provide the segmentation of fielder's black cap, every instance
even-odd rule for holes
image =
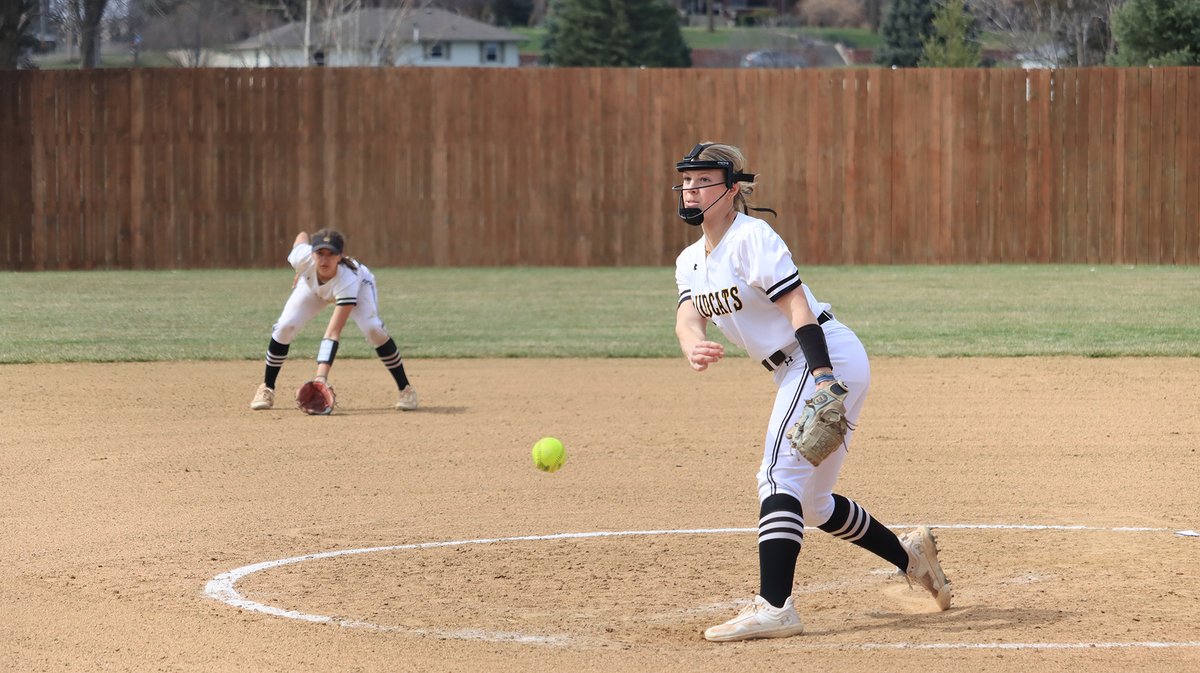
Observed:
[[[328,229],[322,229],[313,234],[312,239],[313,252],[323,249],[327,249],[337,254],[342,254],[344,247],[344,238],[341,233]]]

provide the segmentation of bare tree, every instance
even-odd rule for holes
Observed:
[[[863,5],[863,10],[866,22],[872,32],[878,33],[882,20],[884,0],[864,0]]]
[[[486,22],[490,20],[491,16],[491,0],[432,0],[431,5],[477,20]]]
[[[78,45],[81,62],[80,67],[84,69],[94,68],[99,64],[102,39],[102,23],[109,0],[52,0],[50,7],[51,18],[60,28],[65,35],[70,54],[74,56],[74,48]]]
[[[533,0],[533,7],[530,15],[529,24],[531,26],[539,26],[545,20],[548,8],[549,0]]]
[[[100,61],[100,49],[102,42],[101,22],[104,15],[108,0],[81,0],[82,4],[81,31],[80,47],[81,51],[81,69],[89,69],[97,67]]]
[[[74,57],[80,40],[83,18],[82,0],[51,0],[49,7],[50,20],[58,29],[60,36],[59,43],[67,45],[69,57]]]
[[[165,51],[171,51],[182,64],[193,67],[211,66],[211,57],[216,49],[274,27],[286,16],[294,16],[301,29],[283,34],[281,44],[267,42],[256,47],[274,64],[292,62],[297,49],[303,54],[301,63],[313,63],[318,53],[324,64],[394,65],[402,52],[417,40],[408,21],[415,9],[426,4],[420,0],[302,0],[298,14],[289,0],[144,0],[147,4],[146,46]]]
[[[318,13],[313,18],[320,20],[316,34],[310,37],[306,28],[306,53],[313,53],[308,41],[313,40],[324,49],[327,58],[342,60],[354,52],[361,52],[365,61],[375,65],[394,65],[398,54],[407,46],[419,42],[419,23],[415,24],[410,34],[405,32],[405,23],[415,10],[429,4],[420,0],[384,0],[378,3],[380,11],[367,14],[363,13],[363,0],[310,0]]]
[[[1053,44],[1055,36],[1061,26],[1061,18],[1047,8],[1043,11],[1045,0],[970,0],[968,6],[980,22],[981,29],[997,36],[1005,48],[1019,54],[1041,54],[1047,44]],[[1049,55],[1048,64],[1059,67],[1055,48]]]
[[[1020,53],[1028,54],[1053,67],[1101,65],[1116,48],[1109,28],[1112,14],[1122,0],[969,0],[968,6],[980,21],[983,30],[997,34],[1008,49]]]
[[[1067,36],[1073,46],[1072,51],[1075,57],[1075,65],[1080,66],[1103,65],[1115,51],[1116,45],[1112,30],[1112,16],[1123,0],[1070,0],[1066,3],[1073,20],[1069,25]]]
[[[147,7],[149,14],[145,28],[144,41],[147,47],[173,53],[185,67],[201,67],[209,65],[206,59],[211,48],[225,43],[235,35],[236,18],[234,7],[222,0],[183,0],[179,2],[154,2]]]

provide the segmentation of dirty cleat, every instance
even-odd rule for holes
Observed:
[[[258,385],[258,387],[250,406],[251,410],[265,410],[270,409],[274,406],[275,391],[264,383]]]
[[[418,395],[413,386],[410,385],[399,391],[399,400],[393,407],[398,410],[414,410],[418,408],[419,404],[419,400]]]
[[[946,577],[938,561],[936,540],[928,527],[922,527],[898,537],[901,543],[908,553],[909,561],[906,576],[910,582],[916,582],[929,591],[937,603],[940,610],[948,610],[951,604],[952,588],[950,581]]]
[[[760,596],[755,596],[752,602],[741,610],[737,616],[723,624],[711,627],[704,632],[704,636],[707,640],[715,642],[726,642],[762,638],[781,638],[801,634],[805,629],[794,607],[792,597],[788,598],[782,608],[775,608]]]

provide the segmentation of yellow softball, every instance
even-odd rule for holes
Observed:
[[[537,469],[547,472],[555,472],[565,463],[566,457],[565,449],[561,441],[552,437],[545,437],[540,439],[533,445],[532,452],[533,463]]]

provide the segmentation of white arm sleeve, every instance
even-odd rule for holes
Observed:
[[[288,260],[292,267],[297,270],[302,270],[301,267],[307,262],[311,262],[312,246],[309,244],[301,243],[294,247],[288,256]]]

